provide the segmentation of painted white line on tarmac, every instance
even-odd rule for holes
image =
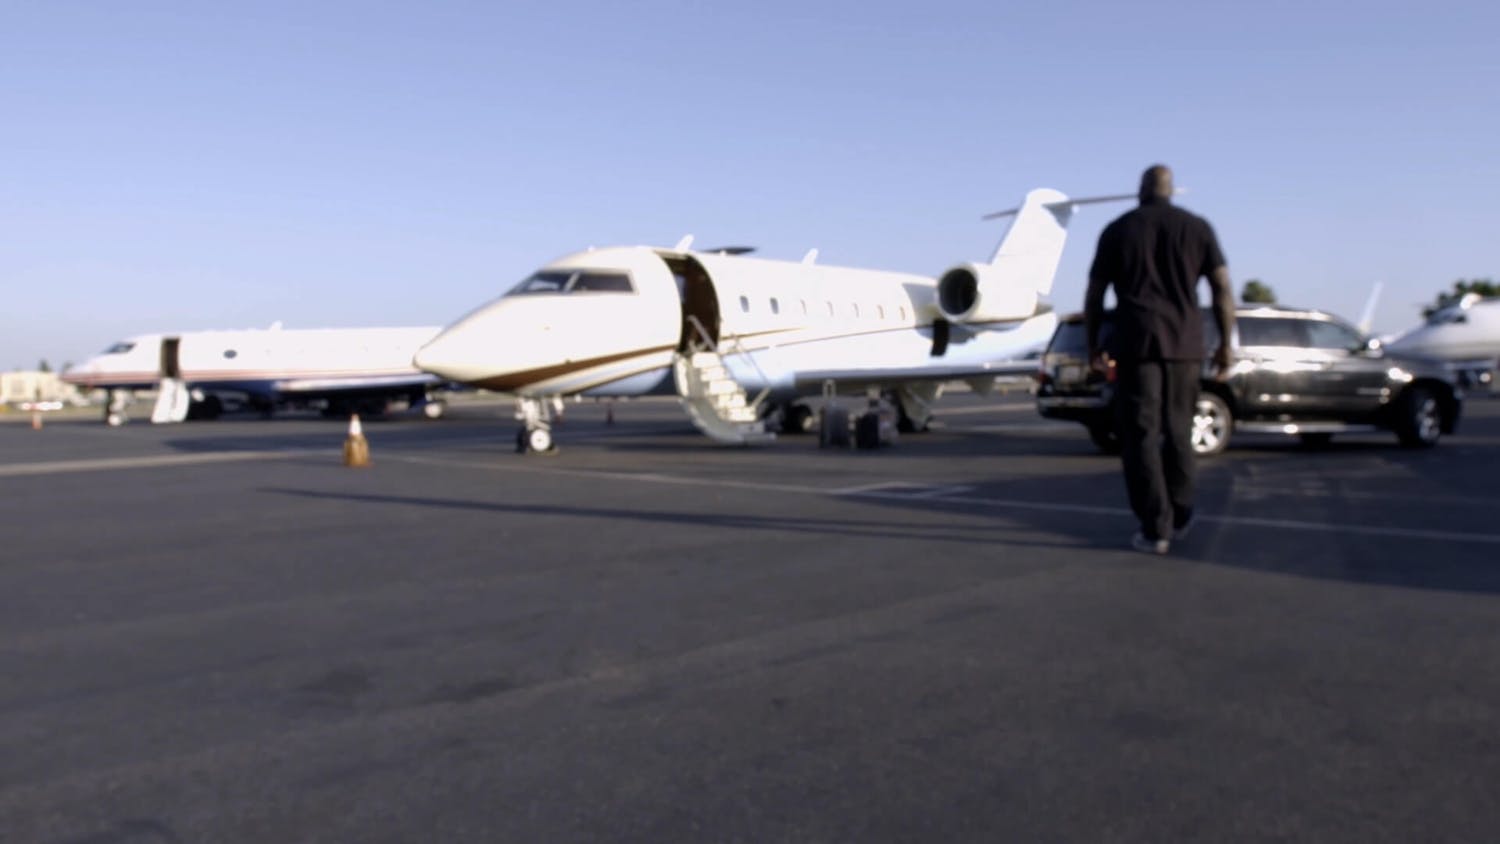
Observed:
[[[42,462],[4,465],[0,465],[0,477],[32,476],[84,472],[152,468],[237,462],[300,456],[316,452],[286,450],[282,451],[251,451],[209,452],[191,454]]]
[[[1362,525],[1332,524],[1294,520],[1240,516],[1219,516],[1208,514],[1199,514],[1198,521],[1249,527],[1260,527],[1315,532],[1329,532],[1338,534],[1421,539],[1488,544],[1500,544],[1500,534],[1490,534]],[[1133,512],[1125,508],[965,496],[948,496],[928,499],[984,507],[1033,510],[1134,518]],[[897,500],[911,500],[916,496],[876,492],[858,493],[850,497],[867,497]]]
[[[917,483],[901,481],[892,481],[826,490],[827,494],[843,496],[873,495],[877,494],[920,499],[944,497],[972,491],[973,486],[955,485],[941,485]]]
[[[534,465],[476,464],[450,460],[402,455],[385,458],[394,461],[459,468],[621,480],[672,485],[743,489],[820,496],[951,503],[986,508],[1066,513],[1133,519],[1134,515],[1128,508],[960,495],[930,495],[932,487],[911,482],[892,481],[855,487],[835,488],[793,484],[777,484],[656,474],[556,468]],[[1349,524],[1332,524],[1306,521],[1242,516],[1223,516],[1201,513],[1198,520],[1240,527],[1254,527],[1360,536],[1383,537],[1500,545],[1500,534],[1493,534]],[[947,487],[955,491],[963,487]]]
[[[1344,489],[1322,489],[1305,486],[1301,488],[1292,488],[1246,484],[1235,484],[1235,491],[1266,498],[1283,497],[1326,498],[1372,501],[1404,502],[1419,498],[1423,503],[1430,504],[1438,503],[1459,506],[1469,506],[1487,508],[1500,508],[1500,498],[1492,497],[1434,495],[1425,493],[1401,495],[1363,492]],[[1340,476],[1334,480],[1347,481],[1347,476]]]

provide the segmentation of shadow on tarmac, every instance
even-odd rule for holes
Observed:
[[[360,503],[472,511],[529,516],[555,516],[630,520],[654,524],[703,526],[736,529],[784,531],[856,538],[923,539],[927,541],[987,545],[1003,542],[1009,546],[1061,548],[1079,548],[1079,542],[1053,543],[1005,540],[1001,535],[1016,530],[1011,525],[980,528],[924,523],[893,523],[888,520],[872,521],[861,520],[773,517],[728,513],[694,513],[617,508],[516,504],[430,497],[329,492],[278,487],[262,487],[257,492],[306,498]]]
[[[1223,456],[1200,463],[1200,512],[1207,517],[1189,539],[1174,544],[1170,558],[1278,575],[1390,587],[1500,594],[1500,548],[1485,539],[1500,501],[1493,487],[1500,449],[1458,440],[1431,450],[1410,450],[1374,434],[1309,448],[1288,437],[1246,437]],[[335,493],[285,488],[262,489],[268,493],[364,503],[546,516],[627,519],[645,523],[788,531],[824,536],[926,538],[943,542],[1014,545],[1123,552],[1135,524],[1129,515],[1117,458],[1098,454],[1085,438],[956,430],[904,441],[894,448],[843,454],[848,460],[986,460],[1066,458],[1058,472],[991,475],[992,480],[968,481],[969,490],[956,497],[850,496],[846,499],[917,514],[942,512],[994,517],[994,528],[909,521],[797,518],[739,513],[667,512],[644,509],[554,506],[412,496]],[[679,434],[656,428],[622,440],[592,441],[590,447],[606,453],[755,455],[757,463],[768,451],[724,449],[685,429]],[[413,426],[381,430],[383,444],[410,447],[494,446],[498,454],[509,451],[509,435],[488,427]],[[173,441],[174,448],[193,451],[275,446],[329,448],[327,434],[301,431],[273,436],[218,437]],[[769,449],[775,459],[794,462],[813,455],[839,461],[841,452],[817,449],[816,439],[795,437]],[[1011,540],[1014,534],[1041,532],[1058,536],[1056,543]],[[984,504],[985,499],[1035,502],[1040,508]],[[1380,529],[1409,530],[1413,535],[1380,534]],[[1070,506],[1099,509],[1093,513],[1068,512]],[[1266,522],[1294,522],[1304,527],[1277,526]],[[579,433],[596,433],[601,429],[586,425]]]
[[[1363,502],[1331,493],[1268,496],[1264,501],[1245,502],[1237,497],[1246,476],[1240,465],[1200,474],[1198,509],[1203,517],[1188,538],[1174,543],[1168,559],[1295,577],[1404,588],[1492,594],[1500,592],[1500,545],[1492,542],[1378,534],[1361,528],[1393,528],[1485,536],[1488,525],[1471,518],[1458,527],[1438,527],[1423,511],[1440,511],[1449,506],[1414,493],[1408,498]],[[868,503],[915,512],[959,510],[1028,525],[1038,531],[1072,536],[1087,549],[1137,554],[1126,549],[1136,524],[1128,506],[1118,462],[1105,458],[1108,470],[1059,478],[1017,477],[977,484],[958,498],[887,495],[858,497]],[[1280,527],[1259,522],[1294,522],[1308,527]],[[1068,506],[1095,508],[1102,512],[1066,512]],[[1046,499],[1025,495],[1025,491],[1045,488]]]

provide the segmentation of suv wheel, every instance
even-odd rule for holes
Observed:
[[[1396,433],[1401,444],[1409,448],[1424,448],[1436,445],[1441,434],[1441,417],[1437,398],[1429,389],[1422,387],[1412,387],[1403,396],[1397,418]]]
[[[1202,392],[1197,401],[1194,412],[1191,436],[1191,444],[1195,455],[1202,457],[1217,455],[1226,448],[1233,424],[1231,411],[1226,403],[1218,396],[1210,392]]]

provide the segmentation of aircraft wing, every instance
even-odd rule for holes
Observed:
[[[892,386],[904,383],[923,382],[970,381],[1005,376],[1031,376],[1038,370],[1039,358],[1032,357],[1012,360],[996,361],[978,364],[941,366],[927,365],[915,367],[832,369],[824,370],[806,370],[795,373],[795,383],[799,389],[817,389],[826,381],[833,380],[841,390],[873,386]]]
[[[362,391],[436,385],[444,382],[439,377],[428,373],[407,373],[390,375],[328,378],[308,378],[290,379],[276,382],[275,387],[279,392],[292,393],[335,392],[343,390]]]

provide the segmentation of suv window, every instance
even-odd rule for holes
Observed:
[[[1309,340],[1308,345],[1314,348],[1352,350],[1361,346],[1363,339],[1357,331],[1340,323],[1328,321],[1308,321],[1306,328]]]
[[[1083,357],[1087,355],[1087,334],[1085,322],[1080,321],[1067,321],[1060,324],[1047,350],[1049,353]],[[1107,349],[1112,333],[1112,322],[1107,319],[1101,327],[1101,342]]]
[[[1238,319],[1237,324],[1240,345],[1245,346],[1284,346],[1301,347],[1307,345],[1304,328],[1306,320],[1283,318],[1270,318],[1252,317]]]

